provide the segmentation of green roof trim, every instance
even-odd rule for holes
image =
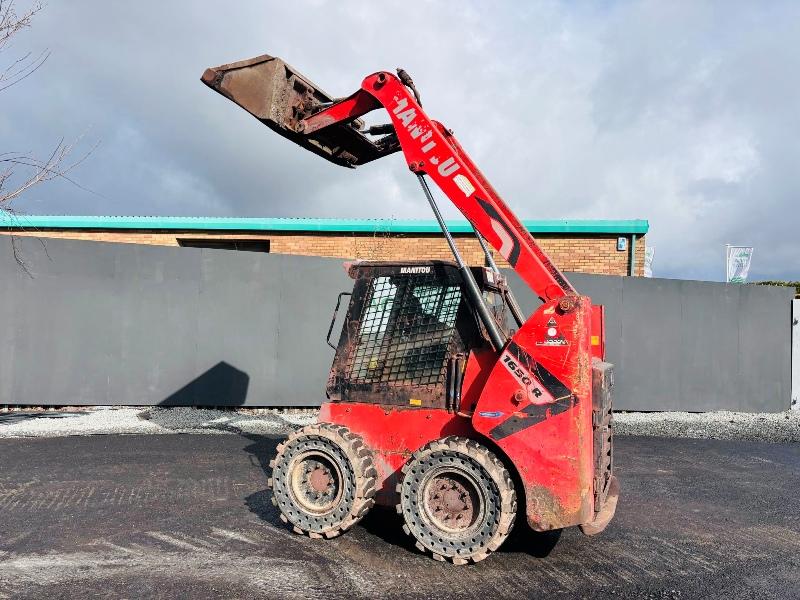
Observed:
[[[372,233],[439,233],[440,229],[435,220],[355,219],[290,218],[188,217],[120,216],[66,216],[10,214],[0,211],[0,227],[13,230],[60,229],[118,229],[133,230],[140,229],[157,230],[272,231]],[[522,220],[523,225],[532,233],[582,233],[605,234],[646,234],[649,229],[648,220]],[[472,228],[466,220],[449,220],[447,224],[452,233],[472,233]]]

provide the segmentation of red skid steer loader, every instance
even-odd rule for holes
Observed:
[[[345,98],[333,98],[277,57],[263,56],[206,70],[201,80],[281,135],[337,165],[353,168],[400,151],[417,178],[454,256],[454,261],[358,262],[349,266],[353,292],[340,294],[327,338],[335,353],[318,422],[298,430],[279,446],[269,484],[282,519],[296,532],[316,538],[333,538],[355,525],[375,504],[395,506],[420,551],[457,564],[480,561],[505,542],[520,511],[535,532],[577,525],[588,535],[602,532],[615,513],[619,489],[613,470],[611,408],[614,367],[604,361],[604,309],[578,294],[480,172],[448,128],[426,116],[412,78],[403,70],[369,74],[356,92]],[[462,259],[429,188],[429,177],[471,222],[485,253],[487,267],[468,267]],[[490,245],[538,296],[543,304],[526,320],[492,257]],[[386,109],[391,123],[367,127],[360,117],[376,109]],[[350,296],[337,345],[330,341],[341,299]]]

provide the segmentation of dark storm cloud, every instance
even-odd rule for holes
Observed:
[[[797,198],[800,187],[798,172],[798,42],[800,31],[797,3],[616,2],[597,7],[595,3],[346,2],[240,3],[172,2],[109,3],[51,1],[8,54],[49,47],[52,57],[36,75],[1,95],[0,134],[3,149],[46,151],[63,135],[69,140],[84,134],[83,148],[102,142],[74,176],[95,195],[60,181],[38,187],[15,206],[30,213],[372,217],[429,217],[415,182],[398,156],[352,171],[335,167],[275,136],[240,109],[204,87],[197,79],[206,67],[266,53],[281,56],[336,95],[354,91],[365,74],[402,65],[415,77],[429,113],[450,125],[512,207],[524,218],[649,218],[649,243],[656,247],[656,275],[720,278],[724,242],[755,244],[754,273],[757,277],[798,277]]]

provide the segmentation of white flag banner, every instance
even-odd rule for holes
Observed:
[[[753,247],[733,246],[726,246],[727,257],[726,262],[727,268],[726,281],[729,283],[745,283],[748,276],[753,251]]]
[[[649,246],[645,248],[644,263],[644,277],[653,278],[652,265],[654,254],[654,248]]]

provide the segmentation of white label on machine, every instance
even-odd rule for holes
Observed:
[[[467,177],[462,174],[458,174],[453,177],[454,182],[465,195],[467,197],[471,196],[475,191],[474,187]]]

